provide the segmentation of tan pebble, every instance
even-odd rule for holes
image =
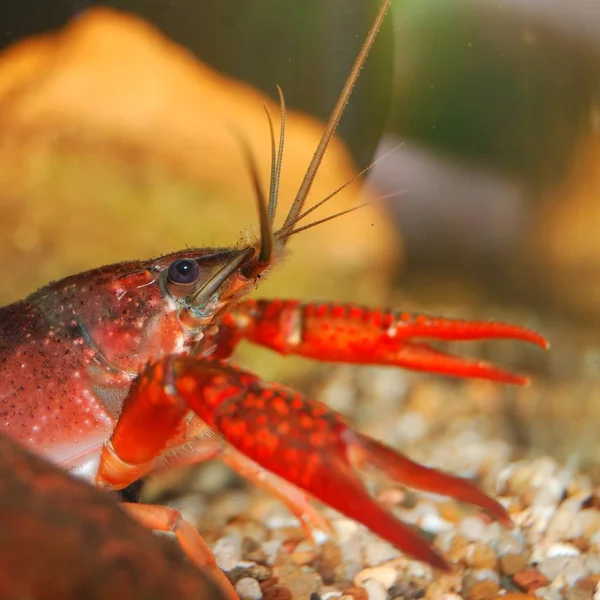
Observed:
[[[358,587],[364,586],[368,580],[374,580],[380,583],[387,592],[394,584],[397,578],[397,572],[394,568],[387,566],[374,567],[366,568],[359,572],[354,579],[354,585]]]
[[[497,558],[495,551],[490,545],[479,542],[472,545],[468,548],[467,557],[468,562],[473,568],[478,569],[496,568]]]
[[[282,527],[272,531],[272,539],[281,539],[285,542],[300,542],[305,540],[306,535],[303,529],[299,527]]]
[[[275,568],[273,574],[279,578],[279,583],[290,590],[295,599],[309,598],[312,593],[316,592],[322,583],[320,576],[312,570],[299,569],[292,561],[288,560]]]
[[[563,600],[593,600],[593,592],[589,590],[584,590],[574,587],[566,589],[563,593]]]
[[[578,549],[581,554],[586,553],[590,548],[590,544],[589,540],[582,536],[583,537],[577,537],[570,540],[570,542],[574,547]]]
[[[578,580],[575,585],[577,588],[590,591],[591,593],[595,592],[597,587],[600,582],[600,575],[589,575]]]
[[[305,541],[297,545],[291,554],[290,558],[296,565],[301,566],[306,565],[310,563],[317,557],[318,553],[318,549],[312,543]]]
[[[365,564],[370,567],[380,565],[381,563],[395,559],[401,556],[400,552],[390,544],[381,540],[373,540],[366,545],[363,553]]]
[[[526,569],[529,561],[527,555],[523,554],[518,554],[510,553],[500,557],[500,569],[503,574],[511,576]]]
[[[330,583],[336,580],[336,575],[339,566],[342,560],[342,556],[341,549],[333,541],[329,540],[322,545],[320,554],[317,560],[315,567],[325,583]]]
[[[243,559],[247,561],[260,562],[264,562],[266,559],[266,555],[261,546],[255,539],[248,537],[244,537],[242,541],[241,552]]]
[[[439,505],[439,510],[441,518],[449,522],[454,523],[458,523],[463,516],[456,502],[444,502]]]
[[[451,547],[447,553],[447,557],[450,562],[457,563],[460,561],[464,560],[466,555],[469,544],[469,542],[465,536],[459,533],[458,533],[452,538]]]
[[[548,585],[549,581],[541,572],[534,568],[530,568],[519,572],[514,575],[513,578],[514,583],[526,591],[531,591],[544,586]]]
[[[500,589],[498,584],[493,581],[481,581],[474,584],[469,591],[467,597],[471,600],[491,600],[496,597]]]

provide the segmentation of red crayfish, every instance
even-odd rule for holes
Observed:
[[[151,473],[174,466],[218,458],[279,497],[306,526],[327,527],[308,499],[311,495],[361,523],[408,554],[443,570],[449,566],[430,544],[373,500],[362,485],[355,469],[370,464],[402,484],[447,495],[480,506],[496,518],[509,522],[506,510],[467,481],[415,463],[383,443],[355,431],[339,415],[321,403],[235,367],[227,361],[242,338],[278,352],[334,362],[391,366],[519,384],[527,379],[483,362],[455,357],[428,346],[422,339],[453,340],[511,338],[548,346],[541,335],[516,325],[437,318],[343,304],[303,304],[295,300],[255,300],[243,298],[284,256],[289,238],[310,226],[297,224],[313,209],[303,209],[313,181],[391,0],[385,0],[360,52],[293,203],[280,228],[274,229],[283,152],[285,105],[281,94],[281,136],[277,145],[271,121],[272,173],[268,201],[262,192],[252,154],[242,140],[258,202],[261,238],[249,245],[226,248],[200,248],[178,252],[153,260],[118,263],[51,283],[25,299],[0,309],[0,406],[2,431],[55,463],[106,488],[119,489]],[[173,531],[190,557],[199,564],[213,560],[198,533],[171,508],[128,504],[127,509],[151,528]]]

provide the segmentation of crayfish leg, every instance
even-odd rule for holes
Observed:
[[[184,519],[179,511],[165,506],[131,503],[122,503],[121,506],[133,517],[147,528],[163,532],[170,532],[175,535],[182,549],[190,561],[199,567],[207,571],[229,600],[240,600],[230,581],[217,565],[212,553],[194,526]]]

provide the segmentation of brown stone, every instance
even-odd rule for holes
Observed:
[[[497,583],[493,581],[479,581],[472,586],[469,591],[467,596],[469,600],[493,600],[497,595],[499,591],[499,587]]]
[[[528,564],[528,557],[523,554],[508,553],[500,557],[500,570],[506,575],[511,576],[525,569]]]

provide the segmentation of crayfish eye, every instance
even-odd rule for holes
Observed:
[[[197,262],[191,259],[181,259],[174,262],[169,266],[168,273],[168,279],[170,283],[181,285],[187,285],[194,284],[198,279],[200,275],[200,268]]]

